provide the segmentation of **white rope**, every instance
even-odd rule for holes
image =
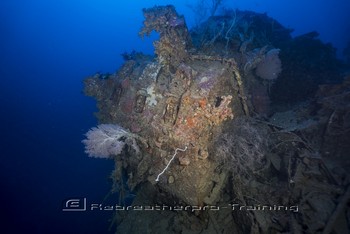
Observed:
[[[166,166],[161,173],[159,173],[155,181],[159,182],[157,181],[159,181],[159,177],[167,170],[170,164],[174,159],[177,154],[178,149],[179,150],[183,152],[187,150],[187,145],[184,149],[178,148],[175,149],[175,152],[170,160]]]

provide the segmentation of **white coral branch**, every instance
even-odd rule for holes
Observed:
[[[183,152],[187,150],[187,145],[184,149],[178,148],[176,148],[174,153],[172,157],[166,166],[163,170],[163,171],[159,173],[155,181],[158,182],[161,175],[164,174],[164,173],[168,168],[171,163],[174,159],[177,154],[178,149],[179,150]]]

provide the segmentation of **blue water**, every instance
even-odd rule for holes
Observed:
[[[62,212],[62,200],[72,197],[87,197],[90,201],[102,202],[110,190],[112,184],[108,178],[114,166],[112,160],[91,159],[86,156],[81,141],[85,132],[97,123],[92,113],[97,111],[94,100],[82,94],[83,85],[82,80],[98,71],[113,73],[123,62],[120,54],[134,50],[150,54],[153,53],[152,40],[157,39],[157,34],[143,40],[137,36],[143,20],[141,8],[173,3],[179,12],[185,15],[189,26],[196,24],[192,12],[187,4],[195,5],[196,1],[126,1],[106,0],[102,1],[52,0],[1,0],[0,5],[0,104],[1,159],[0,163],[1,187],[1,210],[5,216],[2,233],[102,233],[107,232],[111,212]],[[245,10],[252,10],[266,13],[284,25],[295,29],[294,36],[315,30],[319,31],[321,39],[325,42],[330,42],[338,48],[338,57],[342,56],[342,50],[350,40],[350,20],[348,12],[350,8],[348,0],[312,0],[306,1],[267,1],[227,0],[227,5]]]

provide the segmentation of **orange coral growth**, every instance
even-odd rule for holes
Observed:
[[[203,98],[198,101],[200,107],[203,109],[206,107],[207,101],[205,98]]]
[[[186,121],[188,127],[194,127],[196,125],[196,121],[194,117],[188,117],[187,116]]]

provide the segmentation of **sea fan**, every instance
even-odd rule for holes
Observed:
[[[279,58],[279,49],[272,49],[266,53],[266,55],[265,59],[258,64],[256,70],[256,75],[257,75],[263,79],[268,80],[273,80],[277,79],[282,70],[282,66],[281,61]]]
[[[109,158],[113,156],[121,154],[126,144],[130,146],[138,153],[139,149],[133,134],[129,132],[120,126],[111,124],[102,124],[89,130],[86,134],[87,138],[82,141],[85,145],[85,151],[90,157],[103,158]]]

